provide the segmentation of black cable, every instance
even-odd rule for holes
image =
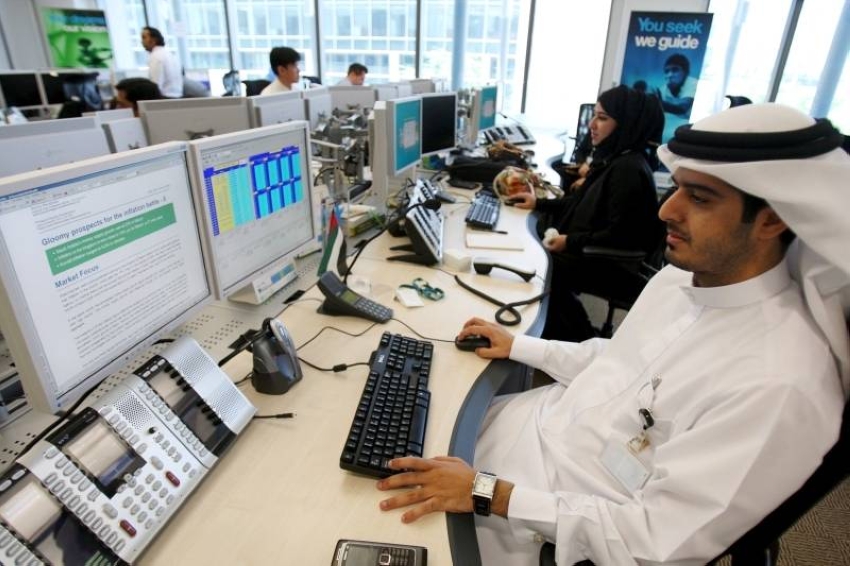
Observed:
[[[168,343],[172,343],[176,340],[169,338],[163,338],[154,342],[152,345],[156,345]]]
[[[421,339],[430,341],[448,343],[454,343],[454,339],[447,340],[445,339],[433,338],[422,335],[405,322],[399,319],[395,318],[390,319],[401,324],[411,331],[414,334]]]
[[[318,371],[329,372],[339,372],[344,371],[352,367],[361,366],[369,366],[369,362],[357,362],[349,364],[339,364],[335,365],[331,368],[323,368],[315,365],[300,357],[299,356],[299,361],[312,368]]]
[[[374,327],[379,323],[374,322],[359,333],[354,334],[338,328],[330,326],[325,326],[320,329],[315,335],[302,344],[296,348],[296,352],[297,351],[305,347],[310,343],[317,338],[326,330],[334,330],[343,334],[353,337],[359,337],[363,335]]]
[[[297,414],[293,412],[287,412],[285,413],[281,413],[273,415],[254,415],[251,419],[279,419],[294,418]]]
[[[495,316],[495,320],[499,323],[505,326],[514,326],[519,324],[522,319],[521,315],[516,307],[527,305],[540,301],[549,294],[549,290],[545,290],[540,294],[525,300],[508,303],[504,303],[469,285],[463,282],[458,275],[454,275],[455,281],[463,288],[481,298],[500,307],[496,312]],[[513,318],[507,320],[504,316],[505,312]]]

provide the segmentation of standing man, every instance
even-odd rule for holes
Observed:
[[[151,27],[143,27],[141,35],[141,44],[150,53],[149,60],[149,75],[151,80],[157,84],[163,96],[167,98],[181,98],[183,94],[183,83],[182,72],[180,63],[174,54],[165,49],[165,41],[163,35],[158,29]]]
[[[368,69],[365,65],[358,63],[353,63],[348,67],[347,76],[339,81],[337,84],[339,85],[360,86],[364,85],[366,76]]]
[[[592,339],[576,345],[512,335],[494,324],[472,318],[458,336],[484,335],[492,344],[475,352],[485,358],[510,358],[545,370],[557,383],[496,400],[489,409],[476,442],[474,468],[458,458],[397,458],[389,466],[400,472],[377,483],[380,490],[407,489],[381,502],[384,511],[410,506],[399,518],[408,524],[433,511],[476,513],[476,531],[484,565],[536,566],[542,541],[556,542],[556,563],[567,566],[588,558],[596,564],[704,564],[717,556],[791,495],[810,477],[837,439],[850,384],[850,339],[844,317],[850,304],[850,227],[848,223],[850,158],[840,147],[842,137],[827,120],[815,120],[785,105],[763,104],[736,107],[680,129],[658,156],[672,173],[677,189],[658,212],[667,227],[667,266],[652,278],[611,340]]]
[[[276,79],[263,89],[260,94],[265,95],[289,91],[293,90],[293,85],[299,82],[300,76],[299,62],[301,61],[301,57],[299,53],[290,47],[274,47],[270,53],[270,65],[276,77]]]

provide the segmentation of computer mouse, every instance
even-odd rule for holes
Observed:
[[[268,318],[264,321],[262,330],[252,344],[253,358],[253,367],[251,377],[252,384],[257,392],[273,395],[285,394],[293,384],[301,380],[303,374],[292,339],[284,325],[277,319]]]
[[[483,336],[477,335],[470,335],[462,339],[455,338],[455,344],[457,348],[463,351],[474,351],[478,348],[489,348],[491,344],[489,339]]]

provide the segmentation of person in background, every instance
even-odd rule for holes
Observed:
[[[141,40],[142,45],[149,53],[149,79],[157,84],[163,97],[170,98],[181,98],[183,94],[183,78],[181,65],[176,56],[165,48],[165,41],[163,35],[158,29],[151,27],[142,27]]]
[[[272,82],[261,91],[260,95],[266,95],[289,91],[293,90],[293,86],[299,82],[300,74],[299,62],[301,61],[301,57],[299,53],[290,47],[274,47],[270,52],[270,65],[276,77]]]
[[[664,66],[664,72],[665,84],[661,88],[656,87],[654,92],[660,99],[665,112],[679,116],[688,117],[692,108],[696,91],[697,81],[690,76],[690,63],[687,57],[681,54],[673,54],[666,59]]]
[[[457,338],[482,334],[491,344],[475,351],[482,358],[509,358],[544,370],[557,380],[554,384],[495,400],[485,416],[475,447],[474,468],[457,458],[397,458],[388,464],[400,473],[377,482],[379,490],[409,488],[380,502],[382,511],[407,507],[400,520],[408,524],[431,512],[475,513],[478,545],[484,566],[536,566],[542,541],[555,542],[556,564],[571,565],[587,559],[598,565],[667,564],[692,565],[709,563],[801,487],[837,440],[850,384],[850,338],[844,314],[850,310],[849,192],[850,158],[840,147],[842,135],[826,120],[815,120],[793,108],[773,103],[733,108],[677,130],[675,137],[657,152],[677,183],[677,190],[662,206],[658,215],[667,224],[666,255],[670,264],[652,278],[612,339],[572,344],[510,334],[499,326],[475,318],[467,322]]]
[[[585,246],[594,246],[651,252],[658,248],[662,235],[662,229],[657,217],[658,202],[651,164],[655,158],[651,145],[659,143],[665,120],[658,99],[621,85],[600,94],[590,125],[592,158],[581,186],[559,199],[536,199],[533,193],[518,195],[517,207],[536,210],[549,215],[551,227],[557,230],[558,236],[544,239],[544,245],[553,255],[553,272],[545,327],[542,334],[544,338],[578,342],[593,337],[595,333],[586,311],[576,295],[584,291],[614,292],[623,273],[612,262],[585,257],[582,251]]]
[[[112,108],[131,108],[137,118],[138,116],[138,101],[149,100],[156,100],[164,98],[161,93],[157,84],[148,79],[142,78],[127,78],[114,85],[115,96],[112,101]]]
[[[337,84],[339,85],[360,86],[364,85],[368,69],[365,65],[358,63],[353,63],[348,67],[347,76],[339,81]]]
[[[204,84],[199,81],[189,78],[185,76],[185,69],[183,72],[183,98],[191,98],[210,97],[210,90]]]

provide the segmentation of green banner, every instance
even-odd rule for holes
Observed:
[[[45,7],[41,9],[42,19],[51,58],[51,66],[59,68],[108,68],[113,55],[104,11]]]
[[[176,219],[173,204],[169,203],[145,213],[129,219],[120,221],[108,227],[47,250],[46,253],[52,274],[56,275],[137,240],[175,223]]]

